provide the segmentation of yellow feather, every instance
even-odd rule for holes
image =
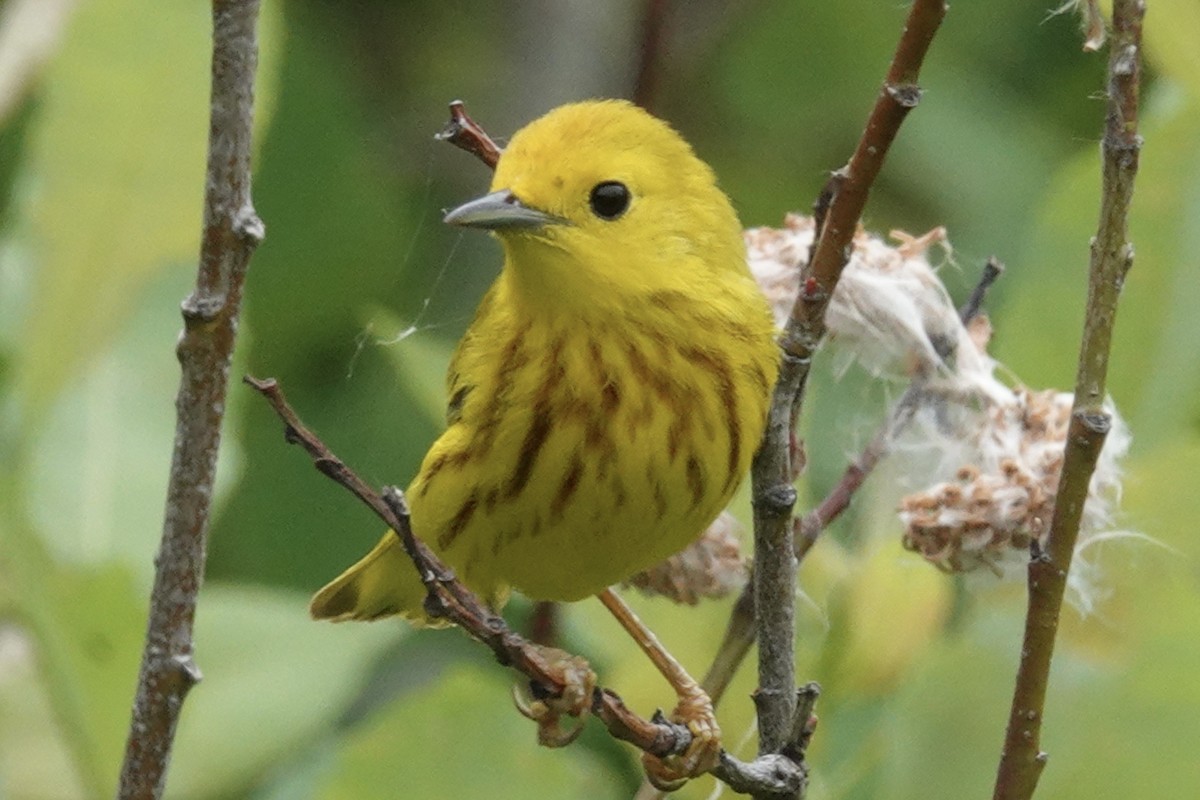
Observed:
[[[476,314],[450,366],[448,428],[430,449],[407,493],[414,531],[452,566],[469,586],[499,602],[510,585],[536,599],[576,600],[599,591],[679,551],[695,539],[728,502],[758,446],[777,369],[773,327],[766,303],[747,270],[740,223],[709,169],[668,125],[622,101],[596,101],[560,107],[517,133],[497,164],[490,203],[461,222],[494,229],[506,252],[503,271]],[[312,614],[321,619],[371,619],[395,613],[420,621],[423,592],[414,570],[390,532],[374,551],[313,597]],[[600,184],[619,184],[615,200],[610,208],[595,200]]]
[[[312,599],[310,609],[314,617],[333,621],[360,620],[369,621],[395,615],[405,616],[416,623],[435,625],[420,612],[425,593],[424,586],[418,579],[414,568],[395,533],[390,529],[368,554],[319,591]],[[406,572],[411,574],[411,580],[406,579]]]

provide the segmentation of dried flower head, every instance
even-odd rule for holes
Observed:
[[[633,576],[627,583],[648,594],[664,596],[680,604],[695,605],[703,598],[721,598],[740,588],[746,583],[748,572],[746,561],[741,554],[739,544],[740,524],[727,510],[716,519],[699,539],[687,548],[648,570]]]
[[[973,458],[950,479],[904,497],[900,506],[900,520],[905,524],[904,547],[919,553],[936,566],[949,572],[967,572],[982,567],[1002,576],[1026,565],[1031,542],[1045,539],[1059,483],[1072,401],[1072,394],[1016,388],[1012,403],[991,405],[987,419],[973,439],[962,443]],[[1094,476],[1082,526],[1083,532],[1099,533],[1112,525],[1120,498],[1120,473],[1116,461],[1128,450],[1129,432],[1108,404],[1116,422]]]
[[[903,544],[946,572],[981,572],[1002,577],[1022,576],[1032,541],[1045,538],[1056,497],[1072,403],[1072,394],[1007,386],[995,377],[998,365],[986,352],[992,326],[983,314],[963,323],[927,255],[933,244],[948,249],[943,228],[918,237],[892,232],[896,247],[859,230],[851,256],[826,315],[831,347],[840,349],[843,360],[857,362],[879,375],[909,377],[911,412],[891,428],[890,453],[902,452],[910,475],[920,474],[928,485],[902,499],[899,512],[904,527]],[[749,262],[782,324],[795,298],[813,239],[812,219],[789,214],[782,229],[756,229],[746,232]],[[1076,557],[1090,541],[1110,530],[1118,511],[1121,486],[1120,460],[1127,451],[1131,435],[1110,401],[1105,402],[1114,422],[1091,482]],[[1075,604],[1087,611],[1095,600],[1094,568],[1082,559],[1070,577]]]

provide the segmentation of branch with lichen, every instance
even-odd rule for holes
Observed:
[[[163,530],[149,612],[148,627],[117,796],[128,800],[161,797],[180,711],[187,693],[201,678],[193,657],[193,627],[197,597],[203,577],[211,502],[227,384],[248,260],[265,233],[251,203],[250,155],[257,48],[258,0],[214,0],[211,117],[202,239],[196,287],[182,305],[184,330],[176,348],[182,374],[176,405],[177,424]]]
[[[1057,499],[1045,545],[1036,549],[1028,566],[1028,608],[1015,689],[993,797],[997,800],[1025,800],[1032,797],[1048,757],[1041,749],[1041,729],[1050,668],[1064,595],[1091,479],[1113,419],[1105,406],[1105,385],[1117,304],[1122,286],[1133,261],[1133,248],[1128,239],[1128,217],[1141,146],[1137,128],[1141,70],[1141,34],[1145,5],[1143,0],[1115,0],[1108,71],[1106,127],[1102,147],[1102,195],[1097,235],[1091,242],[1089,289],[1073,404]]]
[[[788,736],[795,729],[796,697],[794,666],[794,593],[796,570],[791,512],[796,498],[791,455],[794,432],[813,355],[825,333],[825,311],[849,258],[851,244],[871,186],[903,121],[921,98],[917,80],[923,59],[947,9],[943,0],[915,0],[884,83],[859,144],[846,167],[836,173],[836,184],[811,262],[802,277],[801,290],[780,340],[782,352],[781,372],[774,393],[765,436],[752,468],[756,564],[753,582],[759,649],[759,683],[756,695],[760,754],[781,752],[789,745]]]
[[[550,705],[581,685],[590,686],[590,697],[584,697],[583,707],[602,722],[611,735],[659,758],[684,753],[693,737],[686,726],[670,722],[659,712],[650,721],[630,711],[614,691],[593,685],[590,669],[584,659],[537,645],[516,633],[475,594],[457,579],[452,571],[413,534],[403,494],[393,486],[376,493],[297,418],[275,381],[248,377],[244,380],[266,399],[284,424],[287,442],[300,445],[312,459],[316,469],[364,502],[400,539],[427,590],[425,610],[432,618],[446,619],[491,649],[497,660],[529,678],[534,695]],[[774,756],[746,763],[723,751],[712,774],[738,791],[773,797],[793,795],[805,781],[805,774],[791,759]],[[539,718],[539,736],[544,743],[566,743],[575,737],[555,730],[559,719],[545,716]],[[568,698],[563,707],[579,708],[578,698]]]

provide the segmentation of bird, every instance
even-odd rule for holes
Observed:
[[[729,501],[746,473],[764,430],[779,359],[771,310],[748,269],[740,221],[711,169],[670,125],[625,100],[591,100],[557,107],[518,131],[501,153],[487,193],[444,214],[446,224],[489,231],[503,247],[503,268],[479,306],[448,367],[446,429],[431,446],[406,492],[413,532],[443,559],[466,585],[499,607],[512,588],[536,600],[577,601],[592,595],[611,598],[608,588],[671,556],[697,539]],[[372,551],[315,594],[309,609],[317,620],[371,620],[397,615],[425,625],[424,588],[397,535],[389,530]],[[694,698],[697,686],[675,689]]]

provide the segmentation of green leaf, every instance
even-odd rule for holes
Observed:
[[[47,686],[40,678],[34,643],[27,631],[16,625],[0,624],[0,797],[42,797],[71,798],[83,796],[84,791],[70,753],[60,736],[60,727],[56,722]]]
[[[205,679],[188,696],[175,744],[168,781],[171,797],[227,797],[250,784],[258,775],[330,726],[358,694],[378,654],[405,633],[401,624],[338,626],[313,623],[307,616],[305,598],[295,593],[216,586],[202,592],[196,620],[196,658]],[[24,569],[17,594],[19,629],[0,629],[0,654],[36,651],[37,674],[28,655],[0,674],[0,777],[20,797],[44,796],[57,785],[64,796],[77,796],[76,781],[82,781],[90,797],[107,794],[115,784],[123,750],[144,635],[145,605],[123,569],[57,569],[42,561],[43,569]]]
[[[1135,263],[1127,278],[1116,321],[1109,390],[1132,423],[1138,447],[1150,447],[1167,440],[1196,413],[1200,374],[1200,361],[1194,357],[1194,342],[1200,340],[1200,316],[1193,313],[1200,301],[1200,283],[1194,279],[1195,254],[1200,246],[1200,156],[1193,143],[1200,140],[1200,106],[1174,103],[1149,101],[1143,132],[1145,143],[1133,201],[1130,235],[1136,251]],[[1089,239],[1095,234],[1099,205],[1099,157],[1093,149],[1062,170],[1052,184],[1023,259],[1014,261],[996,291],[1008,301],[994,315],[998,356],[1031,386],[1069,388],[1073,383],[1085,301]]]
[[[198,250],[208,127],[211,44],[208,6],[200,3],[167,4],[149,14],[137,0],[99,0],[79,6],[58,54],[44,76],[42,103],[29,135],[26,169],[37,189],[19,211],[21,233],[28,237],[37,276],[28,307],[38,309],[26,321],[24,357],[19,365],[19,389],[28,424],[38,418],[72,373],[114,336],[143,284],[158,270],[174,265],[194,263]],[[264,16],[262,71],[269,76],[275,60],[270,42],[279,29],[269,9]],[[270,95],[271,80],[266,80],[260,96]],[[190,275],[195,267],[180,267]]]
[[[1193,0],[1155,0],[1149,12],[1144,30],[1146,58],[1158,70],[1186,86],[1186,90],[1193,99],[1200,99],[1200,48],[1196,48],[1196,35],[1200,28],[1200,5]]]
[[[174,399],[179,383],[179,366],[172,349],[180,325],[176,303],[192,280],[182,270],[155,275],[136,306],[128,310],[117,339],[74,373],[46,414],[46,424],[34,433],[29,448],[25,503],[46,546],[59,563],[92,564],[122,562],[138,577],[138,586],[148,592],[153,577],[153,555],[160,539],[175,427]],[[221,447],[215,503],[219,505],[230,483],[236,479],[240,448],[236,438],[225,436]]]
[[[15,194],[16,182],[29,130],[36,111],[36,101],[27,97],[14,111],[9,118],[0,120],[0,230],[4,230],[8,225],[12,202]]]
[[[50,782],[68,785],[78,780],[90,797],[109,793],[115,785],[125,738],[144,630],[144,602],[139,599],[127,572],[118,567],[79,569],[55,567],[39,553],[33,540],[11,537],[6,543],[17,562],[9,578],[15,582],[8,600],[22,636],[34,650],[38,672],[36,682],[27,671],[20,688],[0,693],[0,741],[11,743],[17,751],[0,765],[11,777],[18,796],[37,796],[45,789],[41,781],[61,765],[64,750],[69,755],[71,770]],[[54,713],[44,723],[27,730],[18,722],[29,710],[30,698],[43,693]],[[47,742],[52,735],[62,743],[33,753],[25,750],[30,742]],[[17,780],[35,782],[29,786],[19,785]]]
[[[552,751],[536,744],[534,726],[517,713],[510,698],[511,675],[496,667],[482,668],[463,665],[445,675],[439,683],[419,695],[407,695],[348,736],[334,758],[328,774],[316,784],[315,796],[324,800],[366,800],[404,796],[417,798],[498,796],[606,798],[629,797],[629,787],[610,773],[593,753],[577,746]]]
[[[213,585],[201,594],[196,623],[196,657],[205,678],[189,697],[180,725],[168,783],[170,796],[219,798],[236,795],[281,759],[285,759],[328,729],[359,693],[378,656],[409,630],[400,622],[386,622],[376,625],[335,625],[314,622],[308,617],[306,597],[294,592]]]

